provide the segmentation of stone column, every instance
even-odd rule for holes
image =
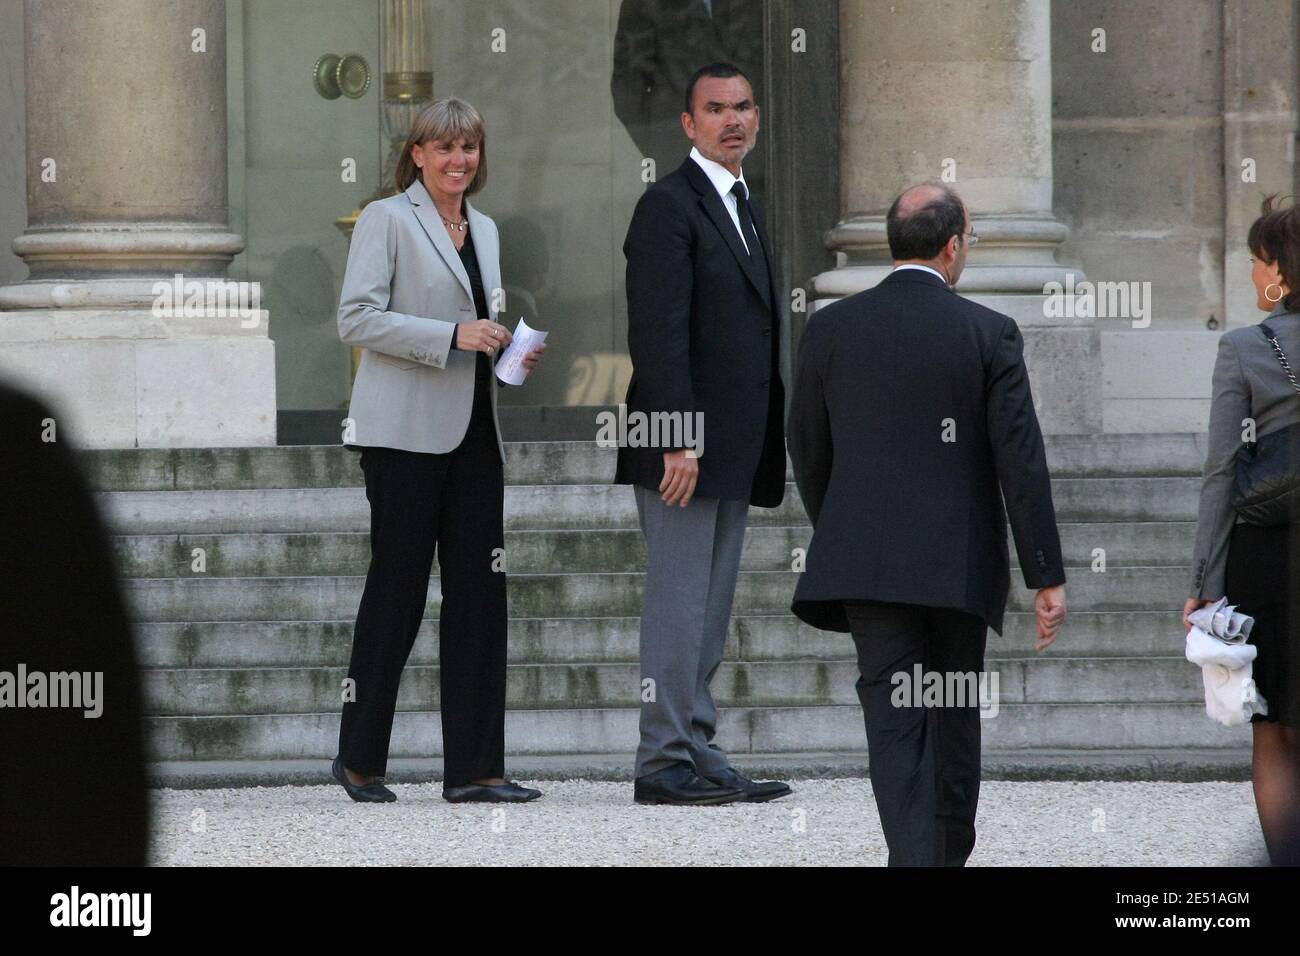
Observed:
[[[1225,196],[1224,251],[1224,313],[1228,329],[1259,322],[1263,316],[1256,306],[1256,293],[1251,279],[1246,238],[1251,223],[1259,216],[1262,199],[1273,192],[1284,198],[1295,192],[1294,152],[1296,132],[1295,79],[1296,69],[1294,4],[1289,0],[1226,0],[1224,7],[1224,110],[1223,117]]]
[[[25,19],[28,226],[12,245],[29,266],[29,280],[0,289],[0,373],[42,393],[67,418],[65,434],[82,447],[142,447],[275,444],[274,354],[259,296],[226,286],[227,265],[244,243],[227,225],[225,0],[116,0],[107,4],[77,0],[26,0]],[[179,274],[188,306],[159,297],[164,284],[174,287]]]
[[[956,4],[925,0],[855,0],[840,4],[841,106],[841,221],[828,233],[828,245],[837,255],[837,267],[813,280],[819,303],[874,287],[891,269],[884,219],[892,200],[907,186],[928,181],[946,182],[966,199],[979,240],[958,283],[958,292],[1013,317],[1022,330],[1041,422],[1047,433],[1092,433],[1101,427],[1100,364],[1097,336],[1092,319],[1045,317],[1043,289],[1048,282],[1083,281],[1082,270],[1059,265],[1054,254],[1069,231],[1052,213],[1050,6],[1047,0],[994,0]]]

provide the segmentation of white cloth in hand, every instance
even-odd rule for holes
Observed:
[[[1252,676],[1252,663],[1258,653],[1255,646],[1245,643],[1254,624],[1253,618],[1235,611],[1235,606],[1228,605],[1226,597],[1191,614],[1187,617],[1193,626],[1186,636],[1186,659],[1201,666],[1205,691],[1207,715],[1221,725],[1234,726],[1246,723],[1254,713],[1267,714],[1267,703],[1257,692]]]

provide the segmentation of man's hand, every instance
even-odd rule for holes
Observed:
[[[512,341],[512,335],[504,326],[486,319],[479,319],[472,322],[459,324],[456,331],[456,345],[458,350],[475,351],[482,351],[493,357]]]
[[[1190,597],[1185,603],[1182,614],[1182,620],[1186,629],[1190,631],[1193,626],[1189,619],[1190,614],[1202,607],[1214,603],[1208,600],[1204,600],[1194,597]]]
[[[1054,641],[1060,628],[1066,617],[1066,606],[1064,585],[1041,588],[1037,593],[1034,604],[1038,633],[1035,650],[1042,651]]]
[[[664,452],[664,476],[659,487],[662,499],[668,505],[680,503],[681,508],[687,506],[694,492],[698,478],[698,462],[695,452],[690,449]]]

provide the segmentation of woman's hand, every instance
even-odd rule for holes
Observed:
[[[493,357],[503,348],[509,345],[512,339],[511,333],[503,326],[486,319],[479,319],[473,322],[457,325],[456,338],[457,349],[469,351],[482,351]]]
[[[522,360],[523,365],[528,374],[531,374],[536,368],[540,361],[546,346],[544,344],[527,353]]]
[[[1212,601],[1199,599],[1195,597],[1191,597],[1186,602],[1183,609],[1182,619],[1185,627],[1190,631],[1193,626],[1189,620],[1190,614],[1203,607],[1213,603]]]

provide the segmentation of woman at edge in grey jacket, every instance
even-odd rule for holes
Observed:
[[[504,779],[507,619],[503,519],[504,476],[493,364],[512,337],[496,320],[501,282],[497,226],[466,199],[486,184],[485,128],[480,114],[465,101],[445,96],[426,107],[415,119],[396,169],[397,194],[365,206],[354,231],[339,307],[339,328],[342,341],[363,347],[349,411],[348,447],[359,447],[371,517],[371,560],[356,621],[349,672],[352,694],[345,694],[334,777],[357,802],[389,802],[397,798],[383,783],[401,674],[424,616],[431,565],[436,551],[441,579],[439,680],[444,762],[443,797],[452,802],[524,802],[542,794]],[[539,363],[541,348],[523,359],[529,373]]]
[[[1231,503],[1235,472],[1235,455],[1252,423],[1257,437],[1300,423],[1300,398],[1259,324],[1234,329],[1221,336],[1214,373],[1208,451],[1201,488],[1193,565],[1195,573],[1192,592],[1183,609],[1183,624],[1190,629],[1189,613],[1224,596],[1256,620],[1249,641],[1258,647],[1252,675],[1269,713],[1252,717],[1253,744],[1252,773],[1254,794],[1265,843],[1272,863],[1296,864],[1300,838],[1300,752],[1296,745],[1300,720],[1300,522],[1271,528],[1239,523]],[[1277,208],[1270,196],[1247,234],[1259,310],[1269,313],[1267,320],[1294,369],[1300,372],[1300,207]]]

